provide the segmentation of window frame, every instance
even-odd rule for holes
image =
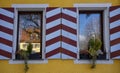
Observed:
[[[16,34],[17,38],[17,40],[16,44],[17,42],[16,47],[17,52],[19,49],[20,49],[18,45],[21,43],[19,39],[20,39],[20,35],[19,37],[20,32],[20,28],[19,21],[20,23],[19,18],[19,17],[21,14],[25,15],[23,14],[27,14],[31,13],[29,14],[34,13],[32,14],[38,13],[42,16],[40,24],[41,22],[42,24],[40,29],[41,33],[40,35],[41,35],[40,39],[42,40],[43,36],[43,28],[44,30],[43,25],[43,11],[28,11],[30,12],[26,11],[18,11],[18,15],[17,18],[18,16],[17,23],[17,36]],[[40,41],[41,43],[38,43],[41,45],[40,49],[40,53],[39,53],[41,56],[41,58],[40,58],[37,60],[42,59],[42,49],[43,51],[42,46],[43,48],[42,43],[42,41]],[[31,58],[30,60],[35,60]],[[34,46],[33,45],[33,47],[34,47]],[[17,59],[16,58],[16,60],[17,60]]]
[[[86,63],[84,64],[89,63],[90,63],[89,59],[87,60],[82,60],[78,58],[80,58],[79,55],[79,51],[80,51],[79,47],[80,49],[79,43],[78,39],[79,41],[79,35],[78,37],[79,31],[79,12],[80,10],[83,11],[85,10],[90,11],[94,10],[93,11],[95,10],[96,11],[100,10],[103,11],[103,40],[104,44],[103,47],[105,48],[106,52],[106,59],[104,60],[97,60],[97,62],[95,63],[100,64],[98,63],[103,64],[112,64],[113,62],[114,61],[110,59],[110,51],[109,47],[110,49],[109,40],[109,8],[111,5],[111,3],[106,3],[98,4],[92,3],[94,4],[90,3],[92,4],[74,4],[73,6],[77,8],[77,17],[78,15],[77,20],[77,47],[78,49],[77,58],[74,62],[75,64],[79,64],[83,63],[81,64]]]
[[[15,58],[16,54],[17,40],[16,42],[17,36],[16,34],[18,33],[16,32],[18,29],[17,30],[18,26],[18,11],[40,11],[41,12],[42,11],[43,12],[42,16],[43,14],[42,21],[42,32],[45,32],[45,22],[46,24],[45,15],[46,7],[48,7],[48,4],[13,4],[12,7],[13,7],[15,12],[14,15],[14,32],[13,36],[14,36],[13,40],[13,44],[12,59],[8,62],[11,64],[20,64],[25,62],[22,60],[16,60]],[[42,33],[42,38],[43,36],[42,41],[42,58],[38,60],[29,60],[28,63],[33,63],[31,64],[36,63],[34,64],[39,63],[37,64],[41,63],[39,64],[43,63],[47,63],[48,62],[45,58],[45,40],[44,36],[45,38],[45,33]]]

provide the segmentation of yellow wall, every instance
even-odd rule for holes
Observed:
[[[8,7],[12,5],[10,4],[42,4],[46,3],[50,5],[52,7],[68,7],[73,6],[74,3],[112,3],[112,5],[119,5],[120,4],[120,0],[0,0],[0,8],[1,6],[4,7]]]
[[[92,65],[88,64],[74,64],[72,60],[49,60],[48,64],[29,64],[30,69],[29,69],[28,73],[120,73],[120,60],[116,60],[115,59],[114,64],[97,64],[95,69],[91,69],[90,66]],[[24,65],[22,64],[9,64],[8,61],[3,60],[5,61],[0,61],[0,73],[24,73]]]
[[[90,68],[90,64],[74,64],[73,60],[48,60],[48,63],[46,64],[29,64],[30,69],[29,69],[28,73],[120,73],[120,60],[114,60],[114,64],[97,64],[96,69],[92,69]],[[112,5],[120,5],[120,0],[0,0],[0,7],[10,7],[12,3],[13,4],[48,4],[52,7],[69,7],[73,6],[74,3],[112,3]],[[0,73],[24,73],[24,64],[9,64],[8,60],[0,60]]]

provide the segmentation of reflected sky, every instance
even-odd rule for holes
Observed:
[[[40,27],[41,25],[41,20],[40,22],[41,18],[40,16],[42,15],[38,14],[22,14],[18,17],[20,17],[19,21],[21,21],[19,23],[21,28],[26,28],[30,26],[36,27]]]
[[[80,27],[79,32],[81,35],[85,35],[85,30],[88,30],[86,28],[90,26],[94,28],[90,30],[96,32],[97,28],[96,25],[98,25],[99,27],[100,21],[100,14],[80,14],[79,17],[80,21],[79,19],[80,26],[79,29]]]
[[[80,45],[80,49],[88,49],[87,45],[88,47],[88,42],[92,34],[96,34],[96,36],[100,36],[101,34],[100,30],[101,32],[100,26],[101,22],[100,24],[100,14],[98,13],[94,13],[88,14],[84,13],[80,13],[79,18],[79,37]]]

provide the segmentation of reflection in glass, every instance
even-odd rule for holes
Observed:
[[[32,43],[33,47],[35,44],[41,44],[41,37],[40,39],[41,35],[41,28],[42,24],[41,21],[42,15],[38,12],[19,12],[19,19],[18,17],[19,21],[19,24],[18,22],[19,26],[19,40],[20,44],[19,42],[20,48],[21,49],[26,49],[26,47],[27,49],[26,44],[28,45],[28,42]],[[37,48],[34,47],[32,50],[32,53],[36,53],[40,52],[40,47],[41,45]]]
[[[101,23],[101,20],[100,13],[88,13],[90,14],[84,13],[80,13],[79,18],[79,24],[80,22],[79,31],[79,39],[80,51],[84,50],[88,50],[88,42],[90,38],[94,33],[96,35],[94,36],[101,39],[101,25],[100,27]]]

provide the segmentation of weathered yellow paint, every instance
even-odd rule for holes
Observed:
[[[4,7],[10,7],[12,3],[13,4],[48,4],[52,7],[68,7],[73,6],[74,3],[112,3],[112,5],[119,5],[120,4],[120,0],[0,0],[0,8],[1,6]]]
[[[74,64],[73,60],[48,60],[48,63],[46,64],[29,64],[30,69],[29,69],[28,73],[120,73],[120,60],[114,60],[114,63],[112,64],[97,64],[97,65],[95,69],[91,69],[90,66],[90,64]],[[112,5],[120,5],[120,0],[0,0],[0,7],[11,7],[12,4],[49,4],[50,7],[69,7],[73,6],[74,3],[112,3]],[[9,61],[7,60],[0,60],[0,73],[24,73],[24,64],[9,64]]]
[[[49,60],[48,64],[29,64],[30,69],[29,69],[28,73],[120,73],[120,60],[116,60],[115,59],[114,64],[97,64],[96,68],[95,69],[91,69],[90,66],[90,64],[75,64],[74,65],[73,60]],[[3,60],[1,61],[0,62],[0,73],[24,73],[24,65],[22,64],[9,64],[8,61]]]

